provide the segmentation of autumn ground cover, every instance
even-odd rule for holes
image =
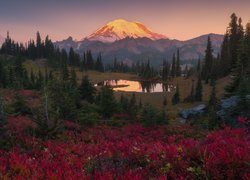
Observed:
[[[32,136],[32,133],[26,133],[30,126],[34,127],[31,120],[28,117],[21,116],[17,117],[9,117],[7,125],[15,145],[8,151],[0,150],[0,179],[109,179],[216,179],[250,179],[249,165],[250,159],[250,136],[246,129],[233,129],[226,127],[222,130],[211,132],[209,133],[187,125],[178,126],[174,125],[147,128],[143,127],[139,124],[131,124],[121,127],[114,127],[101,125],[82,130],[78,125],[68,121],[65,124],[65,130],[59,139],[44,140]],[[246,122],[246,119],[239,120]]]

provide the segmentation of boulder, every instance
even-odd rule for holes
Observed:
[[[179,112],[179,114],[182,118],[187,119],[191,117],[196,117],[194,116],[202,115],[205,111],[206,106],[205,104],[201,104],[192,108],[186,109],[181,109]]]
[[[225,119],[226,117],[227,119],[226,114],[229,112],[238,105],[238,104],[240,100],[239,96],[234,96],[224,99],[222,99],[218,107],[217,116],[221,119]],[[250,95],[248,95],[246,96],[248,101],[250,101]],[[241,113],[239,112],[238,112],[239,114]]]

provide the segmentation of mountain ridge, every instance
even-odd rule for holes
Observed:
[[[224,36],[222,35],[210,33],[210,34],[203,35],[184,41],[173,39],[165,39],[153,40],[144,37],[140,38],[135,38],[127,37],[123,39],[115,41],[116,42],[107,43],[99,41],[94,41],[86,39],[82,41],[74,41],[72,37],[65,40],[55,42],[56,46],[61,49],[63,48],[68,51],[71,46],[77,52],[82,55],[84,51],[91,50],[94,55],[97,55],[98,53],[102,53],[103,61],[108,63],[113,61],[114,57],[121,61],[126,61],[134,62],[140,60],[145,60],[149,59],[152,63],[157,65],[161,64],[163,59],[172,60],[173,53],[176,53],[177,48],[181,49],[180,50],[180,56],[182,61],[187,61],[193,59],[203,58],[207,42],[208,35],[210,36],[215,55],[219,53],[222,42]]]

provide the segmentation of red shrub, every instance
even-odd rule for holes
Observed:
[[[176,129],[176,134],[167,127],[163,127],[145,128],[138,124],[124,126],[123,128],[101,126],[87,129],[78,133],[74,131],[65,131],[64,139],[43,141],[38,139],[27,137],[25,143],[32,149],[24,150],[18,145],[8,152],[0,151],[0,177],[20,179],[122,179],[143,179],[147,178],[160,179],[194,179],[198,178],[211,179],[249,179],[250,146],[250,135],[243,129],[226,129],[208,134],[206,138],[199,140],[188,137],[193,134],[188,126],[184,126]],[[29,120],[24,117],[10,117],[9,121],[12,125],[17,123],[17,127]],[[65,123],[69,127],[75,126],[70,123]],[[180,128],[185,132],[180,135]],[[184,136],[187,134],[188,138]]]

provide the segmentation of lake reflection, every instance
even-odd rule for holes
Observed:
[[[141,81],[120,80],[119,80],[107,80],[94,85],[97,87],[98,86],[102,86],[107,85],[112,87],[114,91],[118,91],[133,92],[153,93],[156,92],[170,92],[174,91],[175,87],[174,86],[169,84],[157,83]]]

